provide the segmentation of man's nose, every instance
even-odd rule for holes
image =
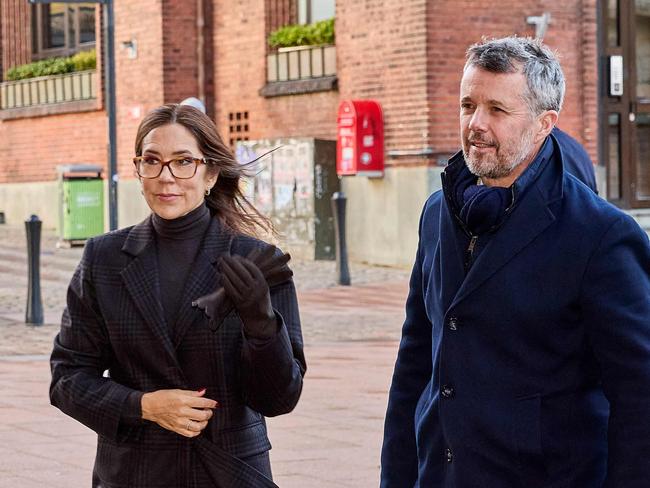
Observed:
[[[487,119],[487,115],[483,109],[477,108],[472,115],[470,119],[468,127],[471,131],[476,132],[486,132],[488,127]]]

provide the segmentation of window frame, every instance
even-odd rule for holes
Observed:
[[[303,25],[310,24],[314,22],[313,18],[312,5],[312,0],[295,0],[296,4],[296,13],[297,23]],[[305,22],[301,21],[303,4],[304,6]],[[335,0],[330,0],[333,4],[334,8],[334,12],[336,12],[336,4]]]
[[[65,7],[64,14],[64,47],[46,48],[43,47],[44,35],[44,16],[45,10],[50,4],[38,4],[32,5],[32,60],[38,60],[61,56],[69,56],[78,52],[95,48],[98,35],[96,23],[97,10],[96,5],[93,5],[95,16],[95,40],[90,42],[80,43],[80,20],[79,9],[88,5],[80,5],[64,3]],[[74,31],[74,39],[71,47],[70,36],[71,21],[73,23]],[[70,10],[73,10],[72,15]]]

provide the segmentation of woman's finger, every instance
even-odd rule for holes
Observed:
[[[248,272],[253,280],[259,283],[265,281],[264,276],[258,267],[251,261],[247,259],[242,258],[236,261]]]
[[[244,283],[243,277],[239,276],[233,267],[232,259],[223,258],[221,261],[221,270],[223,274],[224,282],[224,287],[229,295],[230,295],[229,289],[226,285],[226,280],[228,280],[234,290],[236,290],[238,295],[240,295],[248,293],[249,286],[245,281]]]
[[[261,250],[258,248],[253,249],[246,257],[255,263],[261,265],[273,257],[273,254],[275,254],[275,246],[270,246]]]
[[[291,258],[289,254],[282,254],[282,255],[275,257],[271,260],[267,262],[262,265],[258,266],[264,275],[267,276],[269,272],[274,269],[282,267],[286,267],[287,264]]]
[[[250,261],[243,257],[236,255],[227,258],[228,262],[231,267],[237,274],[243,282],[244,282],[249,286],[253,283],[255,279],[255,275],[251,274],[249,270],[243,263],[246,262],[250,263]]]
[[[223,279],[222,281],[226,294],[230,297],[232,301],[236,303],[240,303],[244,300],[243,296],[239,291],[232,283],[229,277],[224,273]]]

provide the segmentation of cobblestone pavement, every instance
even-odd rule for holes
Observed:
[[[335,262],[293,260],[292,266],[300,304],[308,368],[303,394],[297,409],[289,415],[269,419],[270,438],[274,446],[271,455],[276,484],[284,488],[310,488],[333,486],[364,488],[378,485],[381,436],[387,394],[401,326],[409,271],[351,263],[352,287],[335,286]],[[47,360],[65,301],[66,286],[82,253],[82,248],[58,249],[53,232],[44,231],[41,256],[41,281],[46,325],[36,327],[25,325],[27,262],[24,228],[0,225],[0,487],[66,487],[89,486],[95,443],[95,434],[48,404],[49,365]]]

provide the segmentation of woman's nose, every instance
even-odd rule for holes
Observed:
[[[175,181],[175,179],[171,172],[169,165],[164,165],[166,166],[163,166],[162,170],[158,178],[162,181],[166,181],[171,182]]]

